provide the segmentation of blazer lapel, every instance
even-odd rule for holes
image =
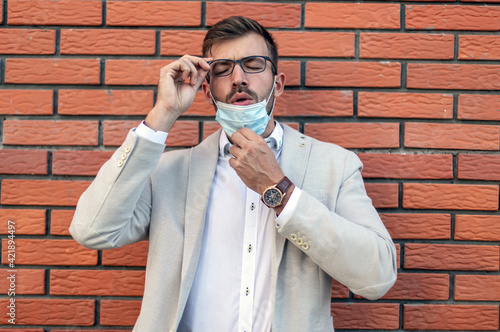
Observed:
[[[205,221],[207,205],[218,159],[218,149],[220,130],[217,131],[191,150],[191,158],[187,188],[187,194],[185,218],[185,231],[183,261],[181,276],[181,288],[178,318],[179,323],[193,282],[199,259]]]

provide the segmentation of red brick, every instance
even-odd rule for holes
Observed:
[[[52,102],[53,98],[53,92],[50,90],[0,90],[0,114],[5,115],[53,115],[53,110]]]
[[[167,146],[193,146],[199,143],[198,122],[190,121],[181,121],[176,122],[170,132],[166,142]],[[139,123],[136,121],[103,121],[103,144],[106,146],[118,146],[122,144],[130,129],[136,127]]]
[[[386,294],[383,298],[384,299],[415,300],[447,300],[449,297],[449,275],[447,274],[410,273],[399,273],[395,284]]]
[[[53,162],[52,171],[53,175],[84,175],[91,176],[96,175],[103,164],[110,158],[114,151],[85,151],[77,150],[79,151],[58,150],[53,152],[52,164]]]
[[[225,2],[212,2],[207,2],[207,9],[206,20],[208,26],[212,26],[219,21],[224,18],[236,15],[243,15],[258,21],[262,25],[266,27],[283,28],[296,28],[300,27],[301,8],[301,4],[279,3],[263,3],[265,2],[255,3]]]
[[[16,306],[15,311],[15,321],[17,325],[71,325],[90,326],[94,324],[95,320],[95,300],[71,299],[55,299],[33,298],[16,298],[15,301]],[[0,315],[0,324],[8,324],[9,315]],[[0,307],[5,308],[8,304],[9,298],[4,299],[0,299]]]
[[[363,178],[382,178],[405,179],[448,179],[453,178],[453,156],[450,154],[397,154],[375,153],[360,153],[358,156],[364,164],[363,173]]]
[[[365,187],[368,195],[372,200],[373,205],[377,208],[398,208],[398,195],[399,185],[396,183],[365,183]]]
[[[358,92],[358,117],[365,117],[402,118],[418,118],[441,119],[451,119],[453,116],[453,96],[449,94],[421,93],[399,93],[377,92]]]
[[[59,90],[58,114],[79,115],[146,115],[153,106],[154,91],[149,90]]]
[[[202,43],[206,33],[206,31],[194,30],[164,30],[160,32],[160,40],[161,44],[160,51],[161,55],[168,56],[168,55],[181,56],[187,54],[201,56],[202,52]]]
[[[0,269],[0,293],[3,294],[16,293],[11,295],[41,295],[45,294],[45,270],[35,269]],[[13,283],[13,287],[11,287],[11,283]],[[7,279],[14,276],[14,278]]]
[[[455,293],[454,300],[459,301],[499,301],[500,297],[500,276],[496,275],[455,275]]]
[[[312,28],[340,28],[381,29],[400,29],[400,4],[366,3],[306,3],[305,8],[305,27]]]
[[[55,54],[55,30],[27,29],[0,29],[0,54]]]
[[[500,36],[494,35],[459,35],[459,49],[458,58],[466,60],[500,60]]]
[[[353,96],[352,91],[308,90],[310,91],[300,90],[290,90],[284,92],[281,96],[277,98],[274,112],[272,113],[276,116],[310,116],[333,117],[344,117],[353,115]]]
[[[406,213],[385,213],[380,215],[381,218],[390,234],[393,239],[427,239],[431,240],[444,239],[451,239],[451,218],[449,214],[432,214],[424,213],[420,214]]]
[[[1,204],[10,205],[44,205],[67,206],[75,206],[80,196],[90,184],[90,181],[45,180],[33,180],[3,179],[1,185]]]
[[[400,63],[392,62],[340,62],[310,61],[307,63],[306,84],[308,86],[354,87],[400,87],[401,67]]]
[[[406,8],[406,29],[413,29],[438,30],[471,30],[498,31],[500,28],[500,8],[489,6],[436,5],[408,5]]]
[[[207,138],[210,135],[216,131],[221,128],[221,127],[218,122],[212,121],[207,121],[203,122],[203,139]]]
[[[54,59],[12,58],[6,59],[5,68],[5,83],[20,84],[81,84],[92,85],[99,84],[100,74],[100,61],[97,59]]]
[[[286,86],[300,86],[301,84],[300,65],[300,61],[280,61],[278,65],[278,72],[283,72],[286,76]]]
[[[114,59],[106,61],[105,74],[105,84],[110,85],[157,85],[159,77],[160,69],[173,61],[171,60],[131,60]]]
[[[15,224],[10,223],[15,227],[15,235],[43,235],[46,231],[46,210],[24,209],[0,209],[0,234],[8,234],[9,228],[8,230],[9,220]]]
[[[69,227],[71,223],[72,219],[74,215],[74,210],[51,210],[50,227],[50,234],[55,235],[70,235],[69,231]]]
[[[464,245],[442,244],[434,244],[406,243],[404,251],[405,258],[404,265],[405,269],[447,270],[489,271],[498,271],[499,267],[499,247],[490,245]]]
[[[399,124],[395,123],[305,123],[305,134],[316,138],[320,140],[337,144],[346,148],[395,148],[399,147]]]
[[[499,313],[497,305],[482,305],[438,304],[428,304],[424,305],[418,304],[404,304],[404,329],[413,330],[459,330],[463,331],[468,330],[498,330]]]
[[[399,304],[385,303],[331,303],[331,310],[334,321],[335,329],[397,329],[399,326]]]
[[[455,218],[455,230],[454,239],[457,240],[482,241],[500,241],[500,216],[496,215],[465,215],[457,214]]]
[[[483,180],[490,181],[496,181],[500,180],[500,175],[498,171],[500,164],[500,155],[470,154],[459,154],[457,161],[457,177],[460,179]]]
[[[0,173],[5,174],[47,174],[48,158],[48,152],[40,150],[31,150],[9,149],[2,149],[0,152]]]
[[[133,326],[139,314],[141,305],[141,301],[125,300],[102,300],[101,303],[100,317],[100,321],[101,325],[108,326]]]
[[[336,280],[332,279],[332,286],[331,297],[337,299],[347,299],[349,296],[349,289],[338,282]]]
[[[102,2],[99,0],[9,0],[8,5],[8,25],[83,25],[96,26],[102,24]]]
[[[407,88],[434,89],[456,89],[479,90],[500,90],[500,81],[496,78],[500,70],[500,65],[466,64],[447,64],[425,63],[408,63]]]
[[[154,55],[155,51],[155,31],[151,30],[107,29],[63,29],[61,32],[61,54],[98,54],[121,55]]]
[[[346,32],[322,32],[288,31],[277,31],[272,33],[279,47],[279,52],[280,56],[315,57],[354,57],[354,33]],[[335,44],[335,48],[330,46]]]
[[[107,11],[106,22],[108,26],[200,26],[201,22],[201,2],[197,1],[107,1]]]
[[[405,136],[404,143],[405,147],[416,148],[458,149],[475,150],[498,150],[500,142],[499,139],[499,126],[493,125],[446,124],[439,123],[405,123]]]
[[[118,296],[142,296],[144,288],[144,271],[124,270],[52,270],[50,274],[50,295],[71,295]]]
[[[403,183],[403,207],[409,209],[442,209],[465,210],[479,210],[496,211],[498,208],[499,188],[495,185],[476,185],[454,184],[436,184],[414,183]]]
[[[97,264],[97,251],[85,248],[72,240],[59,239],[55,240],[51,239],[15,239],[16,252],[15,261],[15,265],[66,265],[85,266]],[[7,239],[2,239],[2,246],[3,250],[2,255],[2,264],[8,264]]]
[[[45,332],[45,330],[43,329],[28,329],[24,328],[23,327],[22,332]],[[0,329],[0,332],[19,332],[20,329]],[[74,332],[76,331],[72,331],[70,332]],[[0,12],[1,14],[1,9]],[[1,18],[0,21],[1,23]],[[59,330],[58,332],[60,332]]]
[[[89,145],[94,146],[98,144],[98,121],[63,121],[41,120],[5,120],[3,128],[4,139],[3,143],[9,145]]]
[[[194,100],[192,104],[189,108],[183,115],[190,116],[210,116],[214,118],[215,118],[215,110],[213,105],[209,104],[208,103],[205,98],[203,93],[200,89],[196,95]]]
[[[453,59],[454,53],[454,36],[450,34],[425,34],[403,33],[360,33],[360,58],[377,58],[400,59]]]
[[[102,264],[106,266],[146,266],[147,257],[148,251],[148,241],[143,241],[132,244],[119,248],[107,250],[103,251],[102,256]]]
[[[500,114],[498,105],[500,104],[500,95],[482,94],[459,94],[458,109],[458,119],[477,120],[491,120],[496,121],[500,120]]]

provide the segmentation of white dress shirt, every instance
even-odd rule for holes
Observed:
[[[200,257],[193,284],[179,328],[179,332],[216,331],[220,332],[231,331],[239,332],[264,331],[272,331],[273,309],[271,295],[271,268],[276,228],[281,226],[288,220],[295,209],[301,189],[295,188],[287,204],[280,215],[276,217],[274,210],[267,207],[261,200],[261,195],[246,187],[234,170],[229,165],[230,154],[229,149],[231,144],[223,131],[219,142],[219,157],[209,199]],[[276,122],[275,129],[266,140],[279,162],[282,148],[283,132],[281,125]],[[156,141],[166,140],[166,133],[155,132],[142,123],[136,130],[137,135]]]

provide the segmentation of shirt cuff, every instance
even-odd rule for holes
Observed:
[[[275,220],[276,223],[276,227],[282,227],[291,217],[297,208],[298,202],[302,193],[302,190],[297,187],[295,187],[292,192],[285,206],[279,215]]]
[[[150,128],[142,121],[140,125],[135,129],[135,133],[140,137],[159,144],[165,144],[168,134],[167,132],[160,131],[156,131]]]

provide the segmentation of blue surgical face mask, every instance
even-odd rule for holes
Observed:
[[[214,100],[210,89],[211,98],[217,107],[216,119],[230,138],[234,132],[241,128],[246,127],[252,130],[259,135],[263,134],[271,118],[270,116],[274,107],[275,97],[274,99],[270,114],[267,113],[267,105],[273,94],[276,76],[275,76],[272,89],[267,99],[255,104],[245,105],[233,105]]]

